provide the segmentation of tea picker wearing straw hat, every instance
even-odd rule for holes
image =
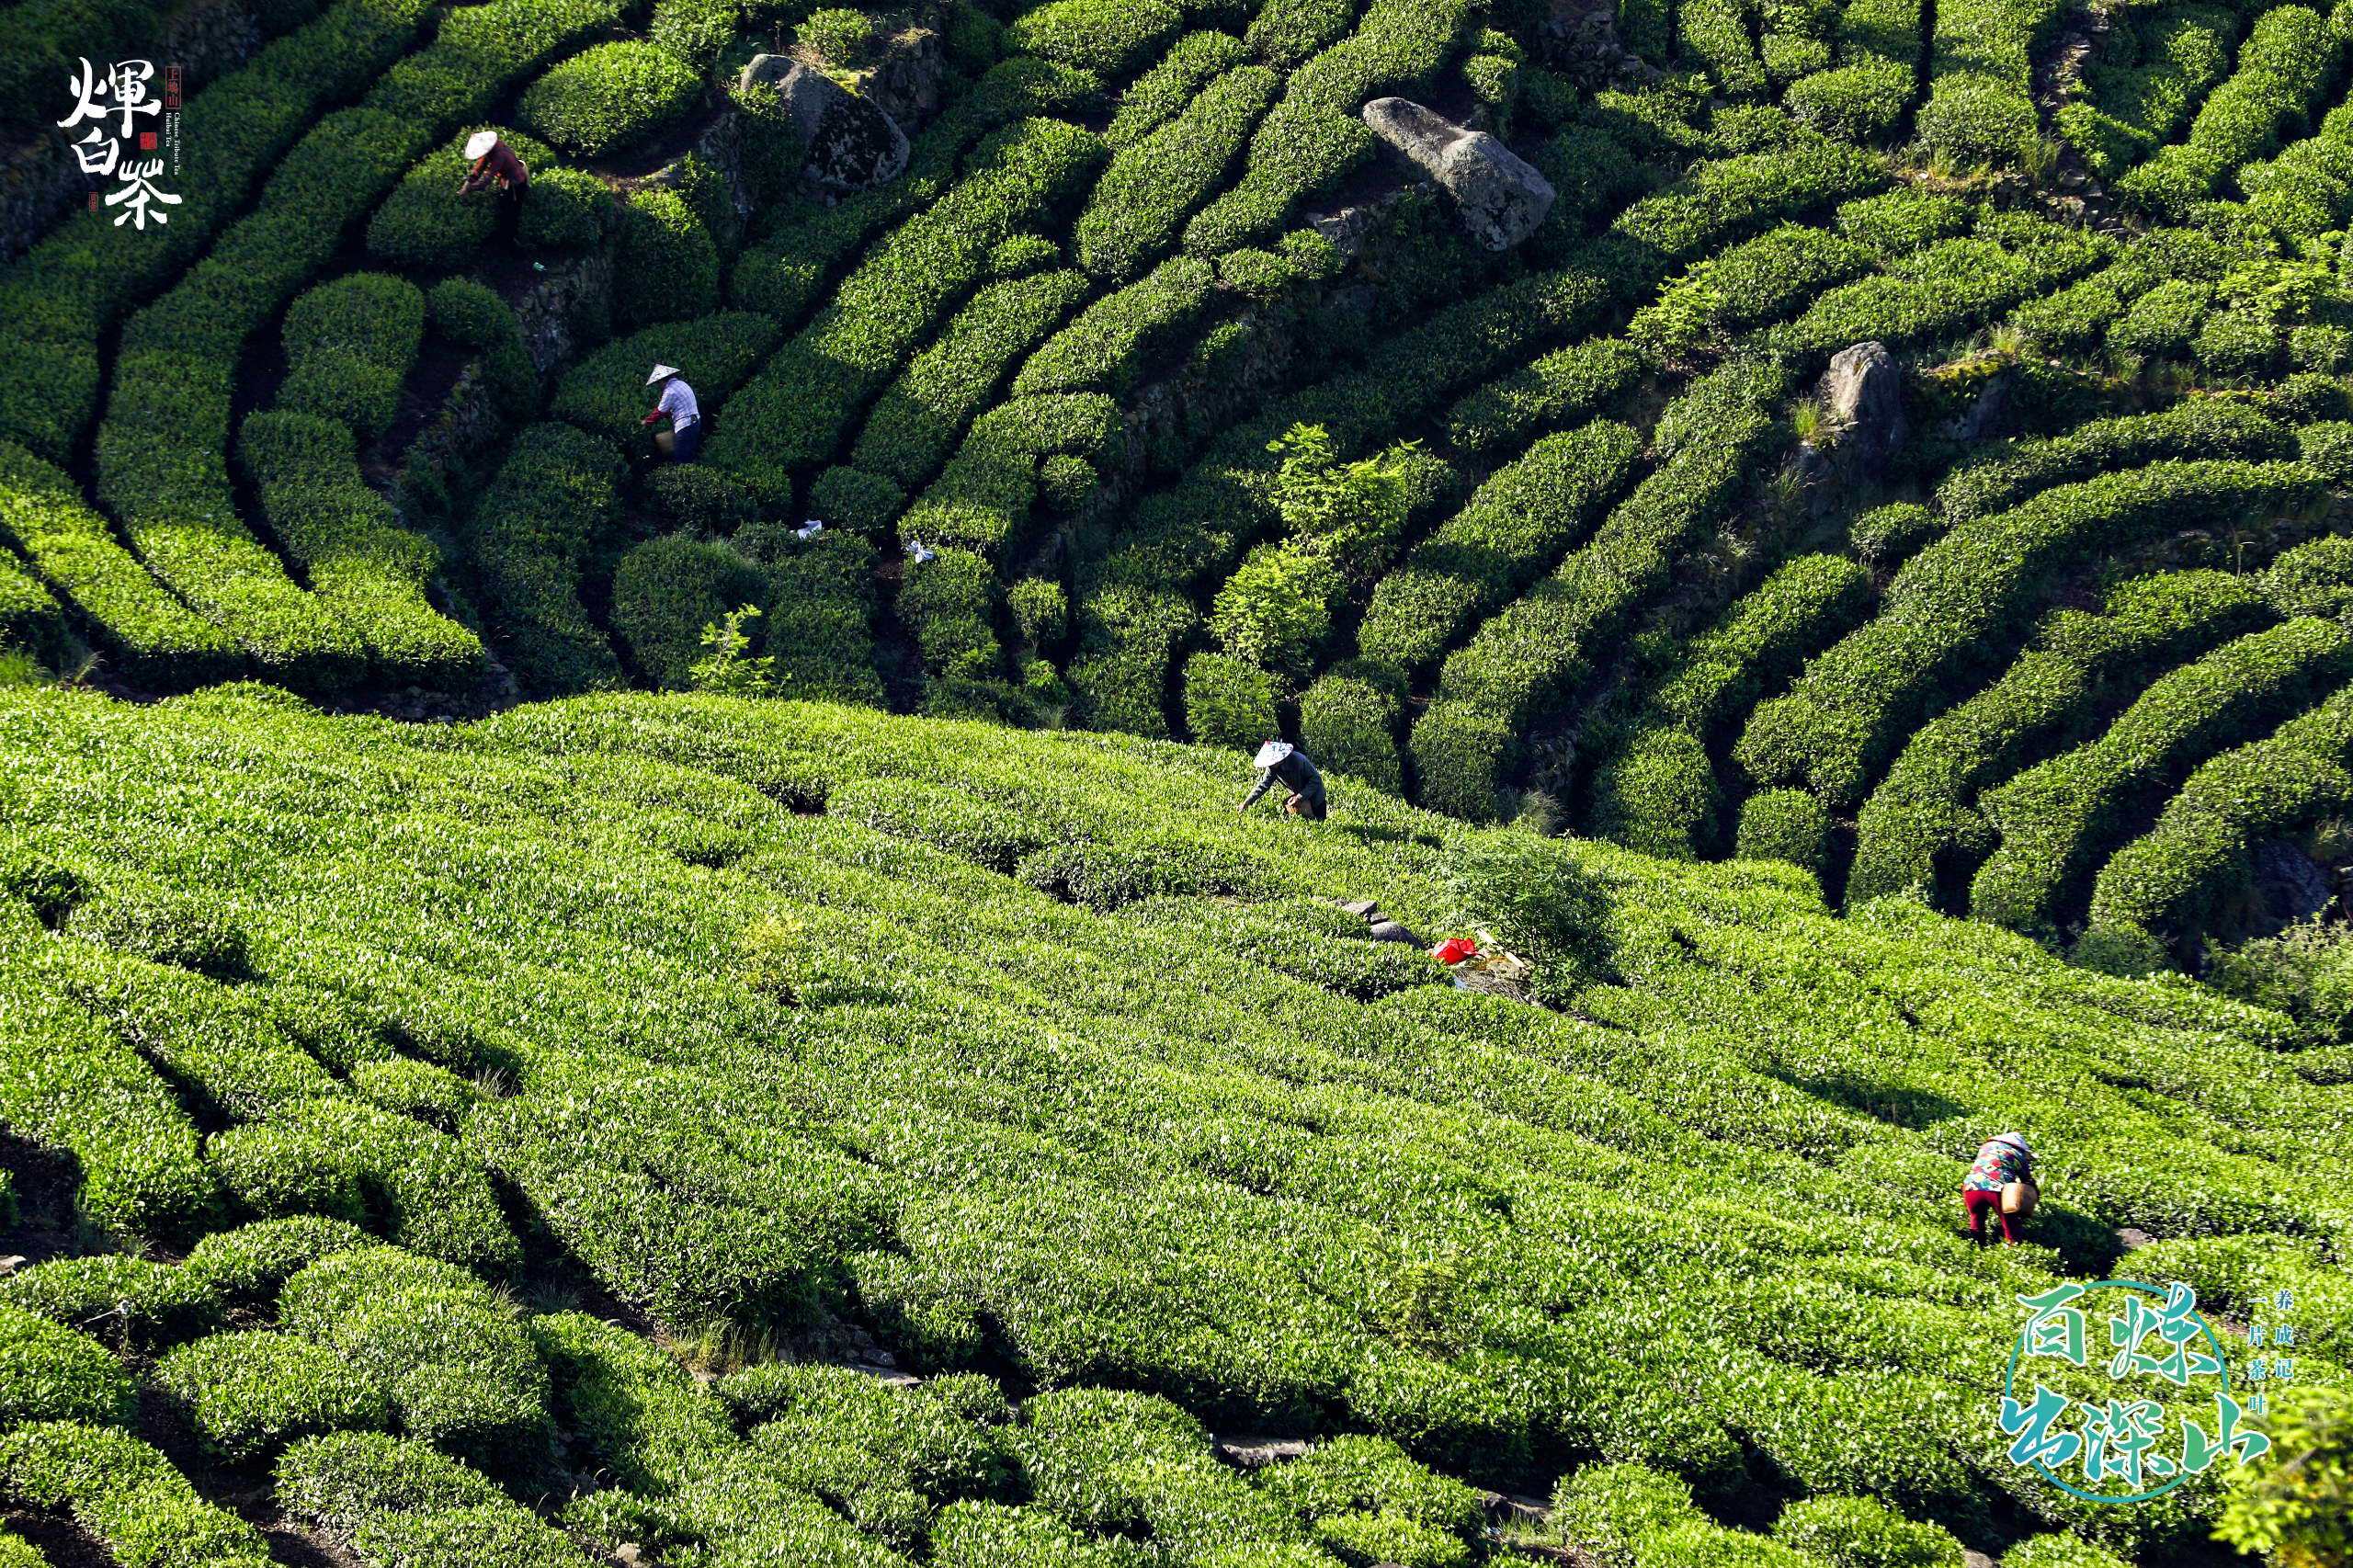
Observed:
[[[1982,1246],[1991,1243],[1984,1225],[1988,1213],[1998,1216],[2004,1244],[2019,1242],[2018,1225],[2032,1213],[2040,1194],[2032,1175],[2034,1157],[2025,1135],[2010,1131],[1983,1144],[1965,1179],[1962,1197],[1971,1238]]]
[[[676,368],[658,363],[652,368],[646,385],[662,387],[656,407],[640,422],[651,426],[666,415],[671,420],[671,429],[655,433],[654,439],[662,455],[678,462],[693,462],[702,444],[703,428],[696,395]]]
[[[1327,794],[1321,774],[1303,752],[1286,743],[1271,739],[1263,744],[1254,758],[1254,766],[1262,770],[1257,782],[1238,809],[1245,813],[1279,782],[1291,791],[1285,804],[1288,812],[1314,821],[1324,821],[1327,814]]]
[[[530,183],[528,167],[511,147],[493,131],[484,130],[474,132],[465,143],[464,155],[471,166],[460,187],[461,195],[471,195],[497,184],[505,194],[518,199]]]

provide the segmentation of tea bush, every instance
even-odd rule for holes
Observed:
[[[727,545],[675,536],[641,543],[622,557],[614,574],[612,623],[639,669],[661,687],[679,688],[688,686],[688,668],[699,655],[701,629],[740,604],[758,601],[765,586],[761,574]]]
[[[278,1313],[287,1330],[328,1352],[335,1363],[370,1383],[409,1433],[494,1466],[526,1466],[530,1443],[545,1440],[547,1377],[513,1310],[464,1270],[386,1247],[329,1256],[291,1277],[279,1293]]]
[[[390,1410],[382,1392],[337,1352],[287,1335],[267,1332],[218,1335],[176,1348],[157,1363],[156,1382],[185,1407],[191,1426],[209,1448],[233,1463],[265,1460],[293,1438],[308,1434],[380,1427],[390,1423]]]
[[[595,45],[551,70],[523,94],[517,110],[525,125],[556,147],[591,159],[645,141],[687,114],[700,93],[701,84],[696,71],[671,52],[648,43],[622,41]]]
[[[1977,695],[1929,721],[1910,739],[1857,815],[1858,843],[1848,896],[1858,899],[1934,885],[1936,868],[1972,869],[1992,847],[1991,827],[1975,806],[1975,796],[2054,740],[2090,722],[2093,700],[2108,686],[2134,688],[2170,662],[2202,653],[2260,623],[2260,598],[2245,581],[2218,572],[2166,574],[2130,580],[2112,591],[2100,616],[2057,610],[2006,673]]]
[[[954,449],[972,418],[983,410],[1013,366],[1049,336],[1087,290],[1074,272],[1046,272],[984,286],[949,322],[942,333],[878,399],[858,438],[852,460],[859,468],[909,487],[928,481]]]
[[[1099,181],[1075,230],[1079,262],[1091,275],[1124,280],[1142,273],[1155,256],[1174,245],[1187,219],[1219,186],[1256,123],[1280,93],[1280,77],[1264,67],[1242,66],[1217,78],[1165,125],[1118,151]]]
[[[1115,80],[1130,74],[1147,54],[1176,35],[1182,25],[1183,12],[1172,0],[1050,0],[1014,19],[1007,40],[1017,49]]]
[[[2353,647],[2332,623],[2304,618],[2237,640],[2160,678],[2096,741],[2020,775],[1986,795],[1984,807],[2002,835],[2000,846],[1975,876],[1970,903],[1974,914],[2018,929],[2041,932],[2056,922],[2067,883],[2086,869],[2086,859],[2110,846],[2113,824],[2169,783],[2186,777],[2198,761],[2298,708],[2353,672]]]
[[[157,1449],[125,1433],[68,1422],[38,1422],[0,1437],[0,1468],[12,1492],[40,1507],[62,1511],[126,1568],[171,1568],[201,1562],[219,1568],[261,1568],[272,1560],[264,1536],[236,1516],[204,1501]]]
[[[1945,668],[1988,661],[2015,647],[2019,613],[2034,606],[2053,570],[2213,507],[2272,515],[2300,509],[2316,494],[2317,477],[2296,463],[2163,462],[2048,490],[2014,508],[1960,526],[1914,558],[1889,586],[1877,619],[1848,636],[1811,665],[1791,694],[1758,708],[1734,754],[1759,782],[1802,782],[1836,804],[1857,801],[1897,731],[1933,696]]]
[[[0,1426],[11,1428],[40,1421],[74,1421],[94,1426],[128,1426],[133,1411],[133,1386],[122,1363],[96,1340],[17,1305],[0,1305]]]
[[[1094,171],[1103,153],[1098,138],[1061,121],[1027,120],[995,135],[976,154],[975,171],[932,208],[910,221],[841,284],[831,302],[800,335],[789,341],[733,401],[710,446],[710,460],[740,473],[766,494],[779,492],[790,474],[824,458],[839,443],[850,420],[932,335],[939,312],[981,277],[993,246],[1061,204]]]
[[[2284,127],[2301,122],[2330,80],[2339,46],[2322,14],[2298,6],[2266,12],[2251,28],[2230,76],[2200,108],[2184,141],[2165,148],[2115,182],[2120,197],[2148,212],[2178,219],[2193,202],[2206,197],[2228,172],[2279,147]]]
[[[1250,50],[1230,34],[1209,30],[1190,32],[1179,39],[1153,67],[1126,87],[1105,135],[1108,145],[1120,153],[1156,131],[1186,110],[1207,85],[1250,60]],[[1349,0],[1337,0],[1344,8]],[[1270,5],[1266,12],[1280,8]]]

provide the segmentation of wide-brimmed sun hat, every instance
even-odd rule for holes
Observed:
[[[1997,1136],[1995,1142],[2010,1144],[2022,1153],[2031,1155],[2031,1150],[2027,1139],[2021,1132],[2008,1131]]]
[[[656,384],[665,379],[679,373],[676,368],[658,363],[653,367],[645,384],[649,386]]]
[[[478,159],[487,154],[498,142],[498,137],[495,131],[485,130],[475,132],[465,144],[464,154],[468,159]]]
[[[1255,756],[1254,766],[1262,768],[1272,767],[1292,755],[1295,749],[1291,744],[1278,741],[1268,741],[1263,744]]]

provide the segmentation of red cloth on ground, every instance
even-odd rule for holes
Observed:
[[[1989,1211],[1998,1219],[2005,1244],[2015,1244],[2021,1240],[2012,1216],[2001,1210],[2001,1195],[1998,1191],[1965,1190],[1962,1197],[1972,1237],[1982,1244],[1985,1242],[1984,1221]]]

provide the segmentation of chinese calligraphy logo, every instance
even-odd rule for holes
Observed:
[[[2031,1312],[2010,1356],[1998,1419],[2013,1464],[2037,1470],[2072,1495],[2097,1503],[2131,1504],[2161,1496],[2226,1458],[2240,1465],[2260,1458],[2271,1445],[2268,1436],[2245,1425],[2250,1410],[2234,1396],[2224,1340],[2197,1310],[2196,1291],[2188,1284],[2116,1280],[2088,1284],[2068,1281],[2042,1293],[2016,1299]],[[2112,1292],[2113,1315],[2107,1320],[2105,1352],[2087,1335],[2087,1306],[2097,1292]],[[2029,1361],[2060,1363],[2049,1375],[2080,1392],[2072,1395],[2035,1379],[2030,1396],[2018,1395],[2019,1369]],[[2211,1417],[2193,1385],[2211,1379]],[[2088,1388],[2103,1373],[2105,1388]]]
[[[168,208],[181,203],[182,196],[165,191],[156,182],[164,175],[165,151],[170,152],[176,168],[179,82],[178,67],[169,68],[161,97],[154,92],[155,64],[139,59],[115,63],[101,76],[87,58],[80,59],[78,72],[67,73],[74,106],[56,125],[66,132],[84,175],[120,182],[103,199],[106,206],[122,209],[113,222],[118,228],[127,222],[142,232],[151,217],[159,224],[169,222]],[[96,190],[92,191],[92,210],[98,207]],[[76,139],[74,132],[86,125],[88,129]]]

